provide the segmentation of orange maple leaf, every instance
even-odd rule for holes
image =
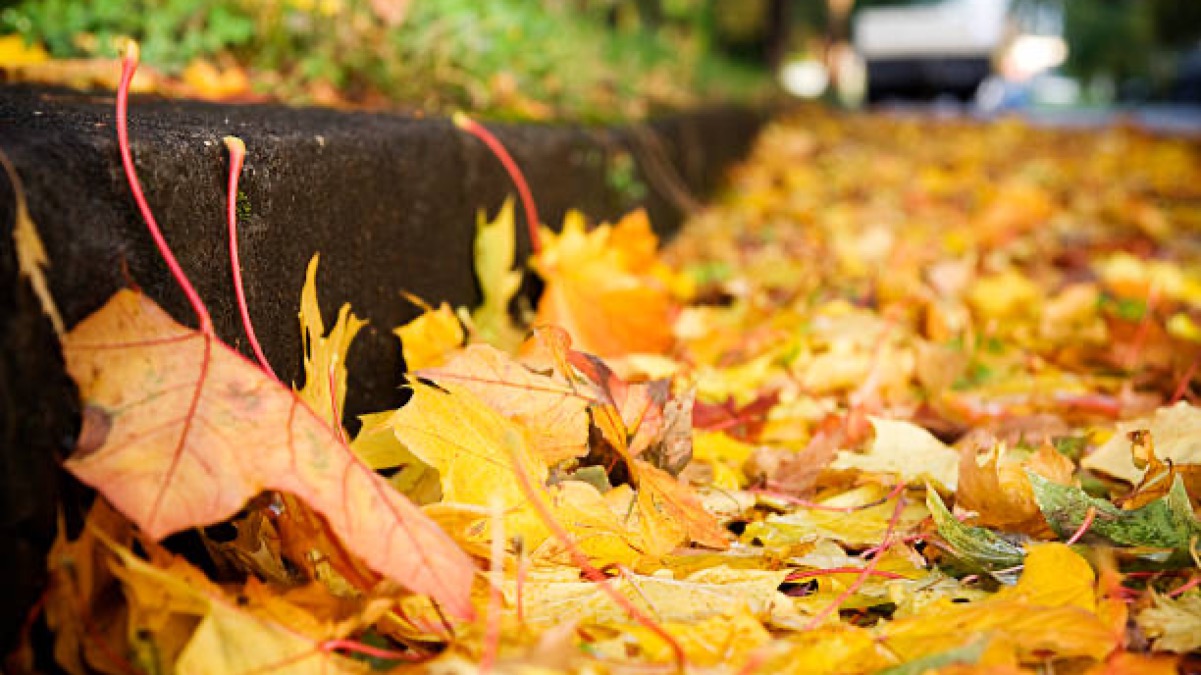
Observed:
[[[140,293],[123,290],[66,336],[63,348],[69,372],[78,384],[86,408],[83,444],[65,465],[78,478],[98,490],[149,535],[158,539],[187,528],[218,522],[232,516],[250,498],[266,489],[296,494],[324,518],[348,548],[378,572],[419,593],[429,594],[458,616],[473,616],[469,593],[475,566],[447,535],[408,500],[362,462],[340,441],[338,434],[292,392],[276,382],[210,334],[183,327]]]
[[[671,329],[674,309],[666,288],[647,272],[652,263],[655,239],[644,212],[639,211],[627,216],[614,226],[604,224],[585,232],[583,217],[575,212],[566,217],[562,233],[543,232],[543,247],[532,263],[547,284],[539,302],[536,323],[561,326],[571,335],[578,349],[603,356],[613,356],[634,353],[660,353],[669,350],[674,341]]]

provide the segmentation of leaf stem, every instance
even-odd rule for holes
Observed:
[[[145,197],[131,156],[127,124],[129,88],[140,61],[140,51],[137,42],[130,40],[126,44],[122,61],[122,71],[116,99],[116,122],[119,148],[123,169],[133,197],[160,254],[169,269],[170,273],[187,298],[199,323],[198,329],[203,334],[214,336],[211,318],[207,308],[187,276],[183,271],[161,231]]]
[[[1091,527],[1097,514],[1097,510],[1095,506],[1088,506],[1085,517],[1078,528],[1065,543],[1070,546],[1077,543]]]
[[[242,140],[234,136],[226,136],[223,140],[230,157],[227,202],[227,214],[229,249],[233,281],[237,304],[244,330],[256,359],[264,372],[278,382],[279,378],[274,371],[265,356],[253,326],[246,299],[240,265],[237,225],[237,200],[239,180],[246,156],[246,146]]]
[[[327,374],[327,382],[330,398],[331,412],[332,416],[330,422],[330,426],[334,430],[339,441],[349,449],[348,440],[346,437],[342,424],[342,418],[337,401],[336,378],[335,374],[336,362],[331,364]]]
[[[1197,356],[1191,363],[1180,380],[1174,391],[1172,398],[1169,401],[1169,405],[1174,404],[1181,400],[1188,392],[1193,378],[1196,374],[1201,361],[1201,356]]]
[[[1197,576],[1184,584],[1167,593],[1168,597],[1173,598],[1178,597],[1188,591],[1201,585],[1201,576]]]
[[[516,187],[524,208],[532,251],[536,256],[541,250],[540,223],[535,203],[524,174],[503,145],[488,129],[463,113],[456,112],[451,118],[456,127],[471,134],[484,143],[504,167]]]
[[[616,590],[609,582],[608,577],[594,566],[536,492],[527,473],[514,455],[514,471],[519,487],[534,508],[536,513],[551,532],[566,548],[576,566],[580,568],[586,578],[593,582],[634,620],[665,641],[671,650],[679,670],[683,672],[687,664],[686,656],[682,646],[662,625],[643,612],[628,598]]]
[[[411,652],[393,650],[375,647],[364,643],[349,639],[331,639],[320,643],[319,648],[322,652],[348,651],[379,659],[388,660],[417,661],[422,660],[425,656]]]
[[[889,497],[895,497],[897,501],[885,533],[880,544],[868,550],[877,552],[860,572],[854,582],[821,611],[805,626],[804,631],[813,630],[819,627],[832,614],[838,611],[842,604],[861,588],[869,576],[873,574],[884,552],[892,542],[893,533],[904,509],[905,501],[903,491],[905,483],[901,479],[891,493]]]

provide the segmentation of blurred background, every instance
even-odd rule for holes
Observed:
[[[141,40],[147,70],[140,87],[170,94],[229,100],[282,100],[295,103],[396,107],[430,111],[466,109],[501,118],[594,120],[629,119],[712,101],[763,102],[788,96],[852,107],[873,104],[934,106],[986,114],[1013,110],[1077,120],[1129,108],[1193,123],[1188,109],[1201,103],[1201,0],[535,0],[0,0],[0,65],[7,80],[63,83],[78,87],[111,86],[111,63],[124,36]]]
[[[785,87],[799,96],[834,96],[845,105],[913,101],[969,104],[981,112],[1024,110],[1037,114],[1070,113],[1080,119],[1120,106],[1179,113],[1182,123],[1193,122],[1188,109],[1201,103],[1201,2],[1190,0],[831,0],[825,3],[793,3],[797,23],[789,61],[782,69]]]

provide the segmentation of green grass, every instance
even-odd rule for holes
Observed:
[[[704,0],[677,1],[684,13],[653,30],[644,26],[610,27],[604,12],[577,8],[583,4],[532,0],[413,0],[404,23],[389,29],[372,13],[368,0],[90,0],[23,0],[0,12],[0,31],[22,33],[29,41],[41,43],[57,58],[113,56],[119,36],[139,39],[145,61],[169,74],[181,72],[193,59],[233,60],[249,70],[260,91],[291,102],[310,103],[321,89],[335,88],[347,101],[411,106],[433,111],[462,109],[494,118],[553,118],[592,121],[640,118],[663,109],[674,109],[712,100],[750,100],[771,88],[767,72],[713,55],[699,23],[686,18],[691,4],[700,7]]]

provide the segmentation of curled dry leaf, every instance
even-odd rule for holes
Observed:
[[[92,451],[73,455],[65,466],[81,480],[97,489],[150,536],[158,539],[181,530],[225,520],[260,491],[273,490],[294,494],[325,518],[345,545],[375,570],[413,590],[434,596],[456,615],[472,616],[468,593],[475,566],[436,525],[349,451],[336,432],[299,398],[211,336],[179,325],[147,298],[126,289],[64,337],[64,351],[69,371],[79,386],[84,405],[111,424],[107,437]]]
[[[1128,433],[1147,429],[1153,436],[1156,456],[1161,460],[1179,464],[1201,464],[1201,409],[1183,401],[1174,405],[1158,408],[1148,417],[1121,423],[1117,427],[1117,431],[1111,439],[1082,461],[1084,467],[1136,484],[1144,477],[1147,461],[1137,462]]]
[[[1073,462],[1046,443],[1033,454],[1011,451],[999,443],[980,456],[975,448],[965,448],[960,454],[957,502],[958,507],[975,512],[974,523],[1049,539],[1052,533],[1041,513],[1025,472],[1031,471],[1055,483],[1070,485],[1075,471]]]

